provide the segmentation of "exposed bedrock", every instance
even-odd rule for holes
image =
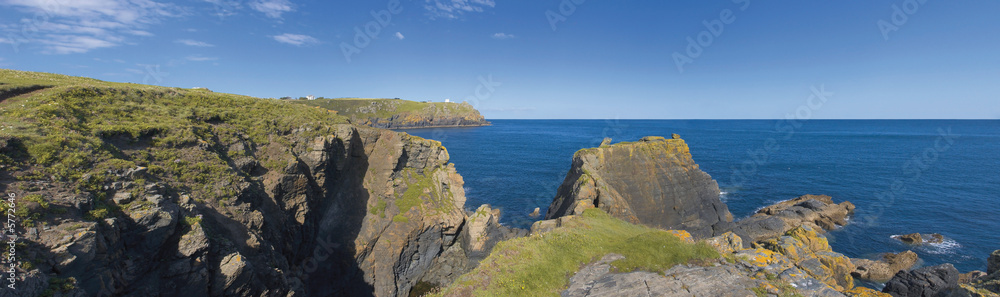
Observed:
[[[732,216],[727,207],[719,198],[719,188],[717,182],[699,168],[692,158],[687,144],[675,134],[672,140],[661,137],[646,137],[636,142],[627,142],[580,150],[574,155],[572,165],[546,215],[546,219],[550,219],[579,214],[586,208],[597,207],[616,217],[629,222],[665,229],[684,229],[697,238],[706,238],[724,233],[732,228]]]

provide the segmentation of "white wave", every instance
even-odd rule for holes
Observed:
[[[946,238],[940,243],[934,243],[926,244],[922,246],[927,253],[932,254],[942,255],[947,254],[954,254],[956,250],[962,248],[962,245],[956,241],[948,238]]]
[[[925,239],[922,245],[917,246],[916,249],[925,252],[929,254],[942,255],[951,254],[955,254],[957,250],[963,247],[960,243],[950,238],[944,237],[940,243],[930,243]],[[901,235],[892,235],[889,237],[898,240]]]

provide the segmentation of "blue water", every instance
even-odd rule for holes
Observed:
[[[412,134],[441,141],[447,147],[459,173],[465,178],[468,208],[473,209],[482,204],[490,204],[503,210],[502,223],[527,228],[535,219],[528,215],[537,206],[544,214],[570,166],[573,153],[582,148],[598,146],[604,137],[612,137],[614,142],[631,141],[650,135],[667,136],[677,132],[688,143],[695,161],[719,182],[725,201],[736,218],[748,217],[760,207],[805,194],[823,194],[833,196],[835,201],[852,201],[858,209],[850,224],[829,234],[834,250],[852,257],[871,257],[879,253],[913,250],[929,265],[952,263],[961,271],[985,270],[985,257],[1000,246],[1000,121],[909,120],[905,121],[857,120],[818,120],[799,122],[759,120],[494,120],[491,127],[406,130]],[[941,233],[948,239],[945,244],[911,247],[892,239],[891,235],[913,233]]]

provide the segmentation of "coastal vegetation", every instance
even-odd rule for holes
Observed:
[[[599,209],[588,209],[581,215],[570,220],[562,227],[549,232],[515,239],[499,243],[485,260],[473,271],[461,277],[451,286],[429,296],[471,295],[478,296],[558,296],[569,282],[569,277],[583,265],[597,260],[610,253],[620,254],[626,258],[610,263],[619,272],[628,272],[637,270],[659,272],[678,264],[696,264],[721,257],[717,251],[703,242],[695,243],[687,242],[674,233],[629,223],[612,217]]]

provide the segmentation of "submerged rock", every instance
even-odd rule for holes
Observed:
[[[732,228],[732,216],[727,207],[719,198],[718,184],[693,161],[687,145],[681,138],[667,139],[661,137],[646,137],[637,142],[626,142],[580,150],[574,156],[572,166],[546,214],[546,220],[581,213],[584,209],[597,207],[616,217],[629,222],[665,229],[682,229],[688,231],[697,238],[705,238],[723,234]]]

